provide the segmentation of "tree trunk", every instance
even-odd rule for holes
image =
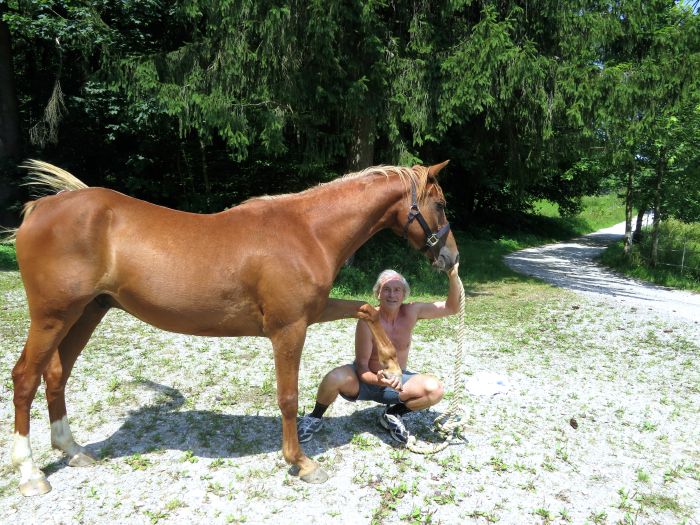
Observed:
[[[646,203],[641,205],[638,211],[633,238],[634,242],[640,243],[642,235],[643,221],[646,211],[647,207]]]
[[[206,146],[204,142],[200,138],[199,145],[200,143],[201,161],[201,168],[202,176],[204,184],[205,192],[205,200],[206,212],[211,212],[211,186],[208,173],[208,164],[206,150]]]
[[[3,1],[0,5],[0,162],[5,160],[18,158],[20,154],[20,131],[18,105],[15,86],[10,33],[7,24],[2,20],[2,16],[7,10],[7,6]]]
[[[8,26],[2,19],[3,14],[8,10],[6,3],[0,0],[0,224],[7,226],[14,226],[19,222],[16,214],[8,210],[11,203],[17,200],[17,186],[15,182],[18,177],[16,165],[21,153],[21,139],[19,115],[12,56],[11,37]]]
[[[372,166],[374,162],[374,134],[376,126],[376,118],[372,115],[362,114],[355,119],[354,130],[354,134],[350,148],[348,163],[348,168],[350,172],[356,172],[366,168]],[[354,262],[355,252],[344,263],[345,266],[352,266]]]
[[[350,171],[354,172],[364,169],[373,165],[374,159],[374,136],[376,125],[376,120],[373,115],[363,114],[355,119],[354,128],[354,136],[350,148],[348,166]]]
[[[629,169],[627,180],[626,196],[625,217],[624,253],[625,258],[629,260],[631,258],[633,238],[632,237],[632,228],[633,196],[634,168],[631,165]]]
[[[654,198],[654,212],[652,234],[652,239],[651,258],[650,262],[652,267],[656,267],[658,263],[658,241],[659,227],[661,216],[661,194],[662,186],[666,165],[665,152],[662,152],[657,166],[657,174]]]

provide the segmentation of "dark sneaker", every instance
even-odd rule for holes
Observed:
[[[402,417],[398,415],[391,414],[387,414],[388,406],[381,415],[379,421],[383,428],[387,429],[393,439],[403,444],[407,444],[409,437],[409,433],[405,427]]]
[[[322,419],[306,415],[298,423],[297,428],[298,438],[300,443],[308,442],[312,439],[313,435],[321,429],[323,425]]]

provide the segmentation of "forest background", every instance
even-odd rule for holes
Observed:
[[[267,0],[101,1],[0,0],[0,224],[16,225],[25,195],[18,166],[26,158],[40,158],[69,170],[90,185],[107,186],[141,198],[183,210],[210,212],[230,207],[254,195],[297,191],[371,165],[452,162],[443,180],[452,224],[462,229],[509,220],[543,198],[557,203],[562,215],[577,213],[584,195],[618,192],[627,203],[628,244],[632,243],[633,211],[656,210],[654,225],[668,217],[694,222],[700,218],[700,29],[698,2],[650,1],[389,1],[385,0],[280,2]]]

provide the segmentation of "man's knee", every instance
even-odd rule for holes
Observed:
[[[353,367],[346,365],[335,368],[326,374],[321,384],[320,390],[324,392],[329,392],[342,393],[346,395],[351,395],[357,388],[359,384],[359,381]]]
[[[340,388],[350,382],[357,378],[353,368],[346,365],[335,368],[329,372],[326,376],[327,381],[331,384]]]
[[[424,383],[424,387],[425,395],[432,404],[439,402],[442,398],[444,394],[444,386],[441,381],[436,378],[432,376],[428,376]]]

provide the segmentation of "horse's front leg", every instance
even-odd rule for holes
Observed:
[[[398,377],[401,382],[403,374],[398,362],[396,355],[396,349],[386,333],[379,319],[379,311],[370,304],[365,304],[358,310],[358,317],[366,322],[370,329],[378,355],[380,363],[384,368],[384,375],[387,377]],[[401,387],[401,383],[399,383],[399,388]]]
[[[304,481],[312,483],[323,483],[328,479],[328,475],[317,463],[306,456],[303,451],[298,440],[296,419],[298,411],[298,377],[301,353],[305,339],[307,324],[302,321],[279,329],[269,335],[273,345],[277,386],[277,399],[282,415],[282,450],[285,461],[298,467],[300,478]]]
[[[356,301],[333,299],[329,298],[323,312],[316,322],[324,322],[347,318],[354,318],[363,319],[368,325],[372,334],[378,353],[380,362],[388,377],[395,376],[401,379],[402,372],[397,360],[395,347],[387,335],[379,319],[379,311],[367,303]]]

